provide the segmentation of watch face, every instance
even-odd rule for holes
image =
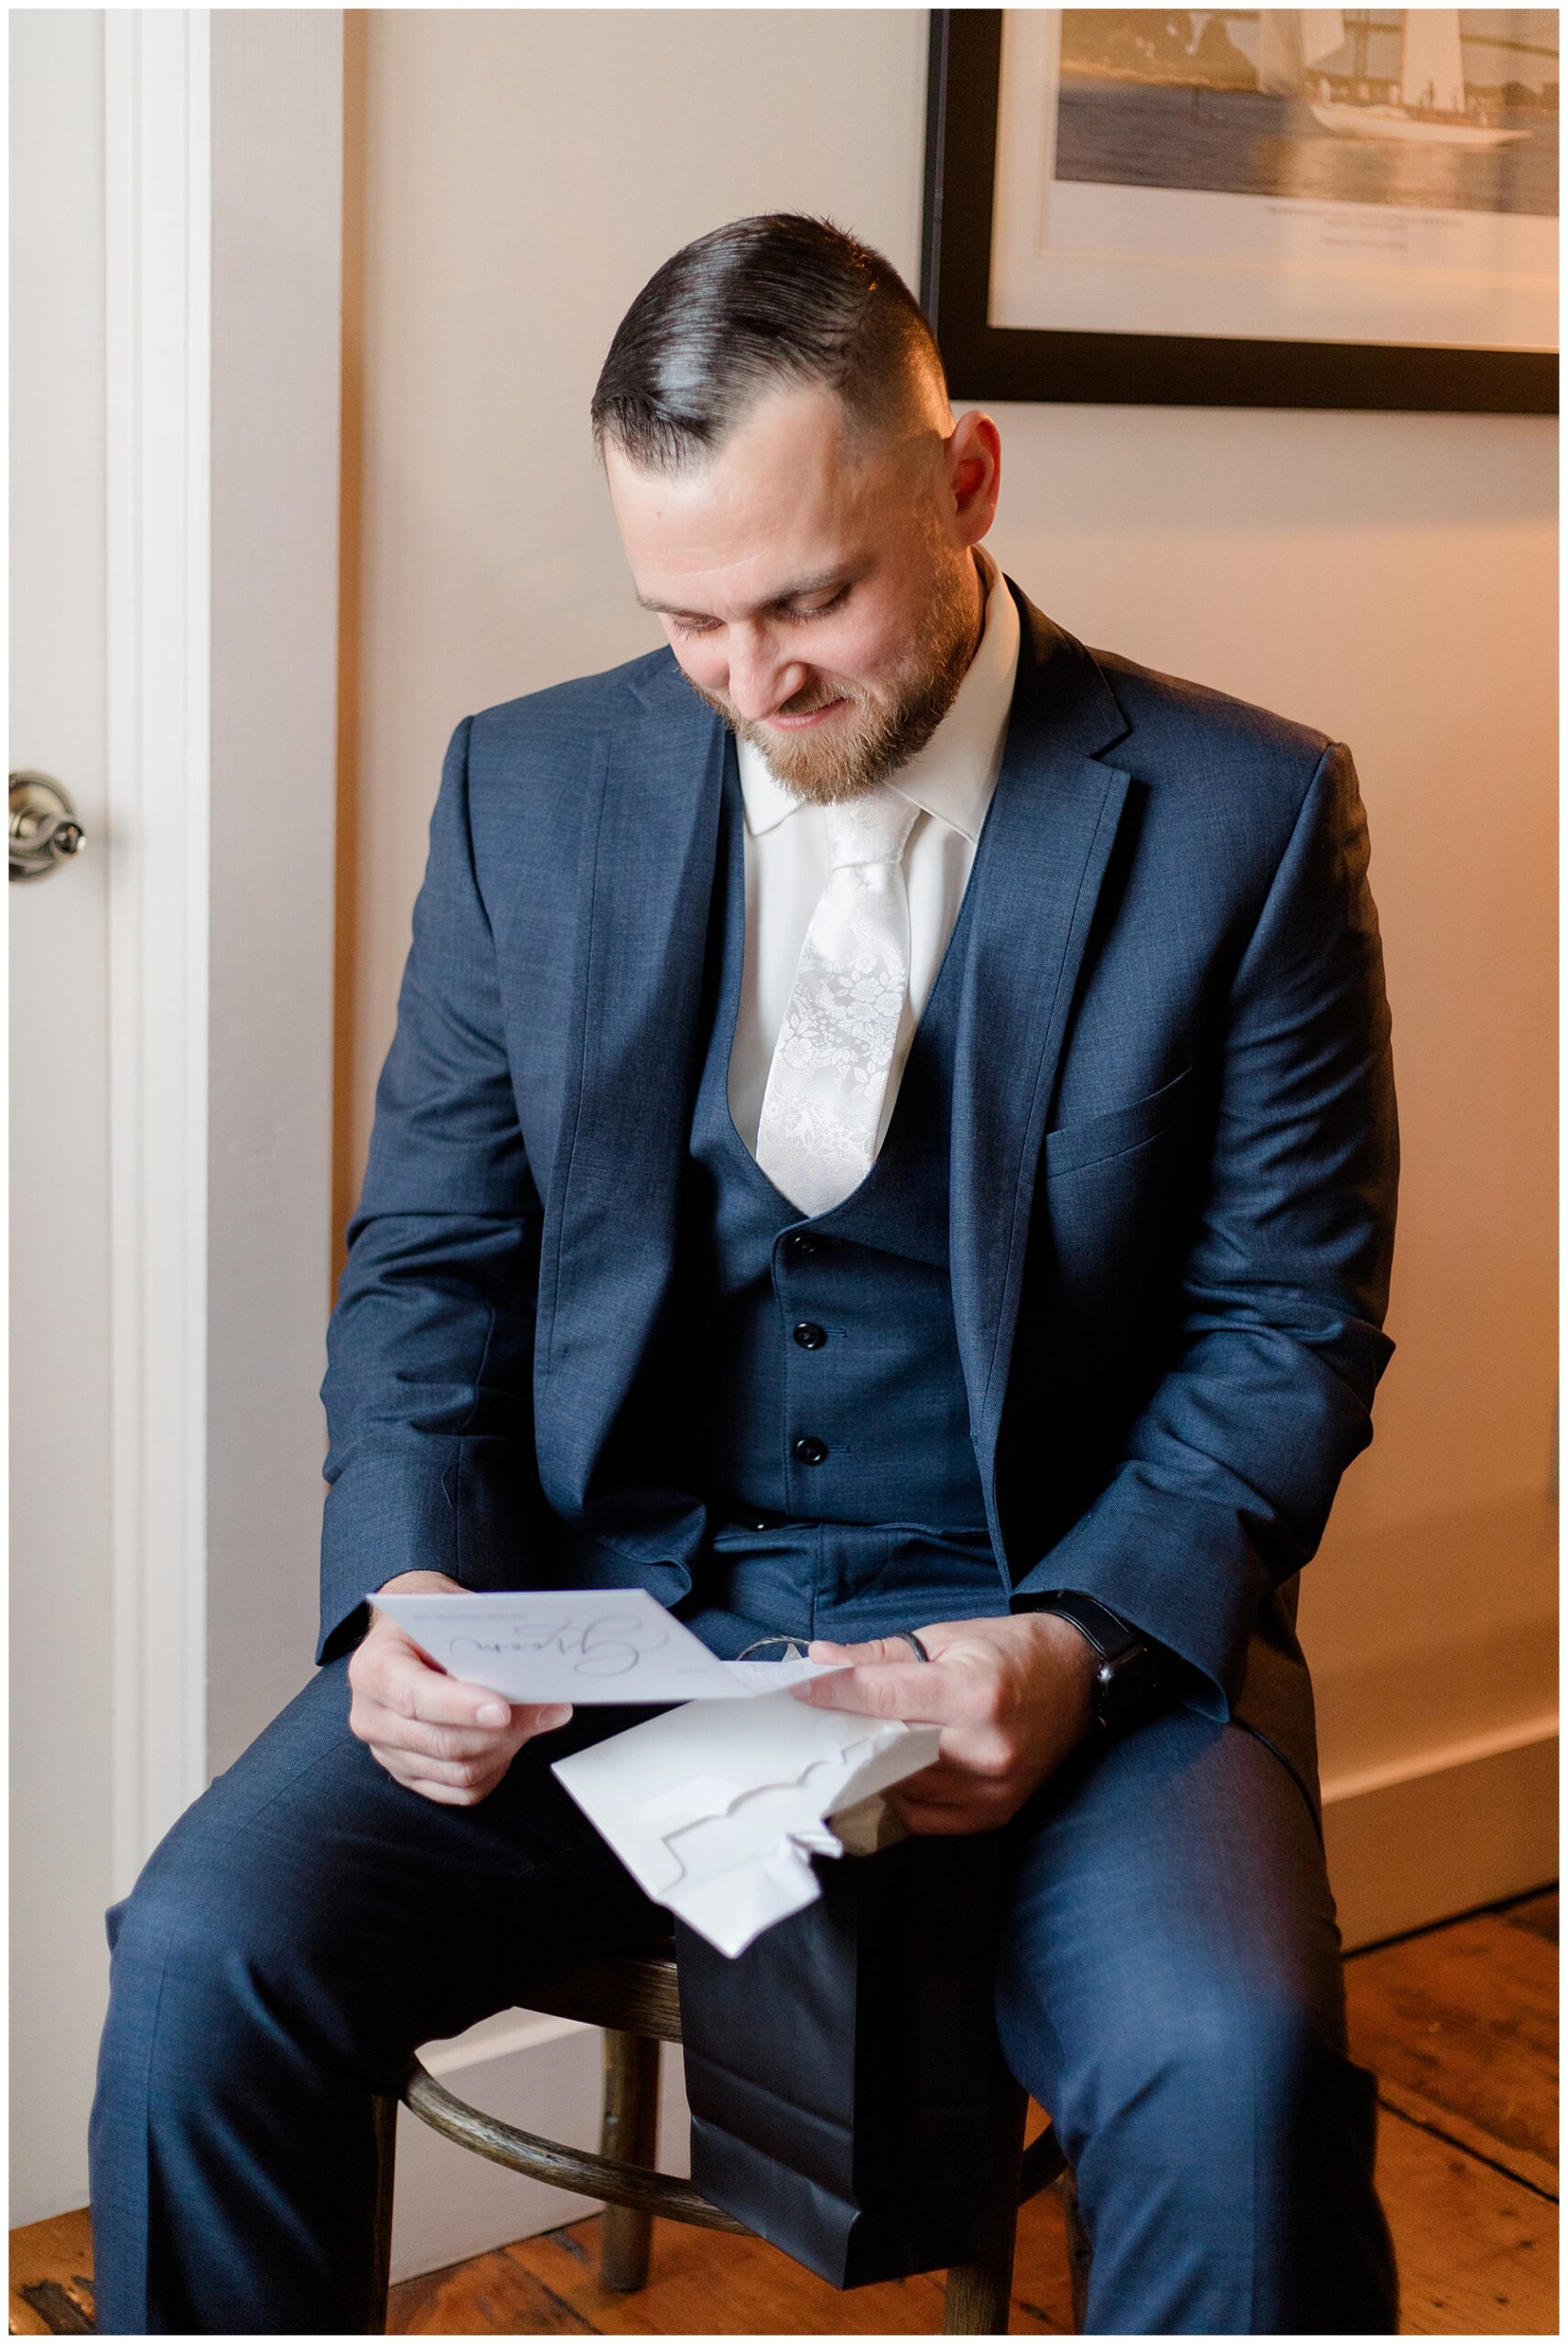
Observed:
[[[1103,1661],[1097,1674],[1096,1713],[1100,1724],[1113,1730],[1137,1721],[1150,1708],[1156,1687],[1152,1657],[1148,1645],[1140,1643],[1121,1655]]]

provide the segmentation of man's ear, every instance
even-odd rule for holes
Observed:
[[[993,419],[982,411],[972,410],[958,418],[945,450],[947,482],[959,543],[968,548],[979,542],[990,528],[999,501],[1000,483],[1000,435]]]

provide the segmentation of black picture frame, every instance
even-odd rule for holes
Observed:
[[[1556,414],[1558,359],[1551,353],[1001,328],[988,318],[1003,11],[962,8],[931,11],[927,102],[921,298],[938,341],[955,397],[1033,402]]]

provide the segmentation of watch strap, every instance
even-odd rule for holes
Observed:
[[[1048,1612],[1067,1618],[1098,1655],[1093,1696],[1095,1722],[1099,1731],[1115,1733],[1133,1724],[1161,1704],[1162,1648],[1095,1599],[1075,1590],[1058,1590],[1012,1597],[1013,1613]]]
[[[1095,1599],[1075,1590],[1052,1590],[1013,1597],[1013,1612],[1051,1612],[1068,1618],[1103,1658],[1110,1661],[1149,1641],[1121,1618]]]

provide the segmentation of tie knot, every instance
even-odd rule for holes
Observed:
[[[868,792],[847,801],[829,803],[826,808],[828,842],[834,868],[901,862],[905,843],[920,809],[914,803],[881,784]]]

